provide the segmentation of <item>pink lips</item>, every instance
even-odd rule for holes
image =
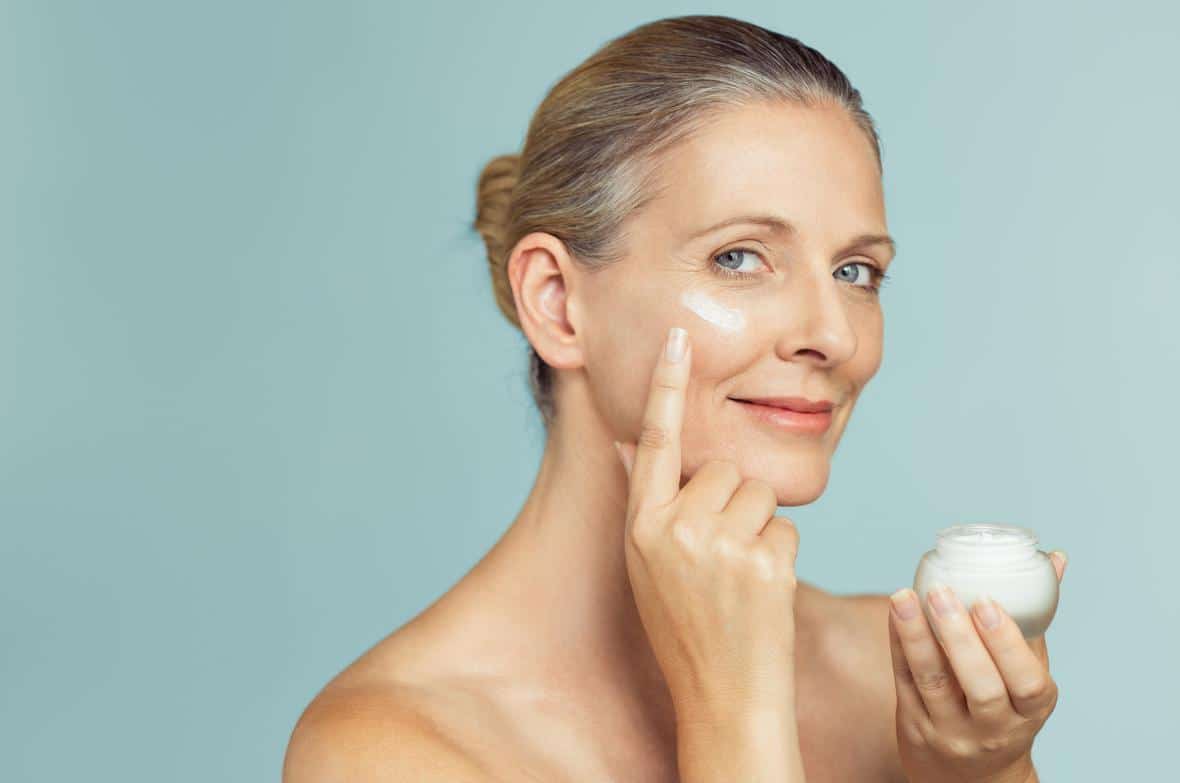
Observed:
[[[827,430],[831,424],[833,403],[826,400],[813,401],[796,397],[780,397],[776,398],[760,398],[752,400],[732,399],[761,421],[782,428],[805,434],[821,434]]]
[[[807,413],[829,411],[834,407],[834,403],[828,400],[810,400],[800,397],[767,397],[765,398],[744,398],[738,401],[750,402],[763,405],[794,410]]]

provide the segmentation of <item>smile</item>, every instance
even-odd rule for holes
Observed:
[[[817,435],[827,431],[832,421],[832,409],[813,412],[804,412],[776,406],[729,398],[762,423],[802,434]]]

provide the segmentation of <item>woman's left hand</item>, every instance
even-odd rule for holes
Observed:
[[[1057,704],[1058,688],[1048,670],[1048,656],[1044,635],[1027,641],[1015,623],[999,606],[995,606],[997,623],[991,628],[978,600],[969,614],[949,589],[945,613],[936,594],[928,593],[935,629],[926,620],[913,590],[906,588],[893,595],[889,626],[897,702],[896,731],[901,761],[910,783],[943,783],[950,780],[977,783],[1024,783],[1037,780],[1030,755],[1033,739]],[[1051,556],[1060,584],[1066,564],[1064,555],[1055,551]],[[913,612],[898,614],[900,600],[903,610],[907,601]]]

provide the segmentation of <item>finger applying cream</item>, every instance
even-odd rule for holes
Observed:
[[[699,290],[689,290],[682,293],[680,300],[683,305],[699,317],[725,332],[734,333],[738,332],[745,328],[746,322],[744,314],[739,310],[724,306],[704,292]]]

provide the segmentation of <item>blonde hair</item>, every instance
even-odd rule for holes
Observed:
[[[485,165],[478,180],[474,228],[484,240],[496,304],[513,325],[520,327],[506,268],[509,252],[522,237],[534,231],[546,232],[563,241],[574,259],[590,268],[602,267],[624,257],[623,222],[659,194],[656,175],[659,155],[705,126],[712,116],[726,108],[767,101],[787,101],[806,106],[829,101],[846,109],[869,139],[881,171],[881,145],[871,117],[863,108],[860,94],[836,66],[816,50],[793,38],[729,16],[689,15],[652,21],[606,43],[551,88],[531,118],[521,153],[496,156]],[[530,345],[529,385],[547,430],[556,415],[551,369]]]

